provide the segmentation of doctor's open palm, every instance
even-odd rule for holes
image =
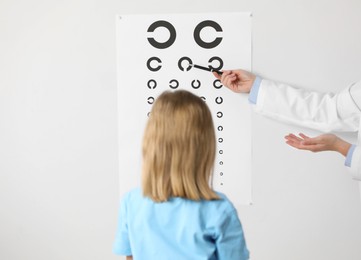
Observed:
[[[299,136],[292,134],[285,136],[286,142],[289,145],[295,148],[302,150],[308,150],[313,152],[330,151],[336,151],[340,153],[345,156],[346,156],[351,144],[347,142],[333,134],[323,134],[317,137],[311,138],[300,132]]]

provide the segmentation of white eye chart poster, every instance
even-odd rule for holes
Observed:
[[[195,65],[218,70],[240,68],[251,71],[251,13],[232,13],[137,15],[120,15],[116,16],[117,32],[118,115],[119,125],[119,154],[120,190],[122,194],[135,187],[140,186],[141,180],[141,146],[144,128],[153,103],[159,94],[166,90],[184,89],[192,92],[202,98],[210,108],[214,120],[217,142],[217,152],[212,183],[214,189],[226,194],[235,205],[251,205],[251,110],[247,95],[233,93],[225,87],[208,71],[196,68],[191,65]]]

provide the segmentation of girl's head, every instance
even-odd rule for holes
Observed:
[[[154,104],[145,130],[143,142],[143,161],[142,186],[144,195],[149,197],[153,200],[158,202],[167,200],[172,197],[181,197],[193,200],[198,200],[202,199],[209,200],[219,198],[216,194],[210,187],[210,179],[212,174],[215,157],[215,151],[216,147],[214,127],[212,117],[209,109],[203,100],[190,92],[182,90],[172,92],[165,92],[159,96]]]

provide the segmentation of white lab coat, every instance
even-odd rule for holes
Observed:
[[[351,85],[340,92],[336,94],[332,93],[321,93],[294,88],[288,85],[275,82],[263,79],[261,82],[255,107],[256,112],[266,116],[283,122],[310,128],[326,132],[339,131],[358,132],[358,142],[353,154],[350,170],[353,178],[361,181],[361,130],[360,120],[361,114],[361,81]]]

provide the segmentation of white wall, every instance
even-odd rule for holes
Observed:
[[[323,91],[336,91],[361,77],[361,36],[359,32],[361,4],[358,0],[257,0],[147,1],[74,0],[70,1],[2,0],[0,6],[0,259],[12,260],[117,259],[110,251],[115,230],[118,201],[118,182],[116,101],[115,14],[153,13],[253,11],[253,71],[265,77],[286,82],[301,87]],[[361,259],[361,205],[356,182],[352,181],[343,165],[343,157],[331,153],[315,154],[294,150],[284,144],[283,136],[290,132],[304,131],[313,136],[318,132],[285,125],[253,115],[254,142],[254,206],[238,208],[253,260],[318,260]],[[353,140],[355,135],[346,135],[346,139]]]

